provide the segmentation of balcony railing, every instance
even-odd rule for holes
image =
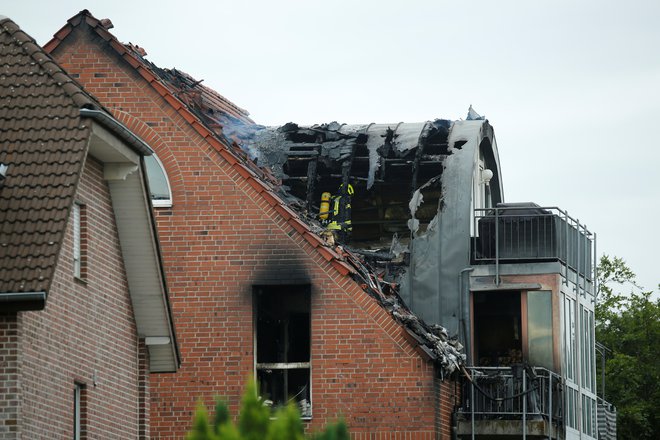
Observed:
[[[459,415],[465,428],[463,434],[484,431],[476,425],[482,426],[490,420],[494,423],[513,422],[513,426],[518,426],[516,434],[532,437],[539,434],[539,430],[545,435],[556,438],[563,425],[563,388],[560,376],[546,369],[518,365],[510,367],[472,367],[467,369],[470,378],[463,381],[462,404],[459,411]],[[531,432],[534,427],[538,428],[537,432]]]
[[[492,263],[532,261],[560,261],[573,270],[580,276],[590,280],[594,279],[595,234],[590,233],[585,226],[557,207],[541,207],[532,203],[517,203],[515,204],[499,204],[497,208],[475,209],[473,247],[473,259],[475,263],[483,262]]]

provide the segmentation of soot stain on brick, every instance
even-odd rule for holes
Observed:
[[[263,261],[258,268],[250,281],[251,286],[260,285],[282,285],[289,284],[296,285],[307,284],[311,286],[312,282],[308,267],[308,263],[297,255],[288,253],[285,255],[275,255],[271,258]]]

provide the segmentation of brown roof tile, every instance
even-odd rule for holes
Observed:
[[[0,134],[0,162],[8,165],[7,175],[0,189],[0,293],[12,292],[39,292],[48,290],[59,252],[85,154],[90,128],[81,123],[80,108],[99,108],[98,104],[73,80],[26,34],[8,18],[0,22]]]

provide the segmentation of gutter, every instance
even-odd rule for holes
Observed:
[[[137,136],[126,127],[106,112],[85,108],[80,108],[80,115],[83,117],[87,117],[93,119],[117,135],[139,153],[144,156],[150,156],[155,152],[150,148],[148,144]]]
[[[4,310],[15,312],[17,311],[40,310],[44,310],[47,296],[45,291],[33,292],[0,293],[0,304],[4,312]]]

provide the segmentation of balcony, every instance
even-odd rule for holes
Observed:
[[[493,264],[498,265],[502,263],[559,261],[582,277],[592,281],[594,275],[595,235],[588,231],[585,226],[557,207],[541,207],[533,203],[512,203],[510,204],[499,204],[495,208],[475,209],[472,248],[472,261],[476,264]]]
[[[462,438],[529,438],[564,439],[563,418],[563,405],[564,399],[561,378],[547,369],[518,365],[509,367],[473,367],[467,369],[470,378],[463,381],[462,390],[462,404],[458,412],[458,435]]]

